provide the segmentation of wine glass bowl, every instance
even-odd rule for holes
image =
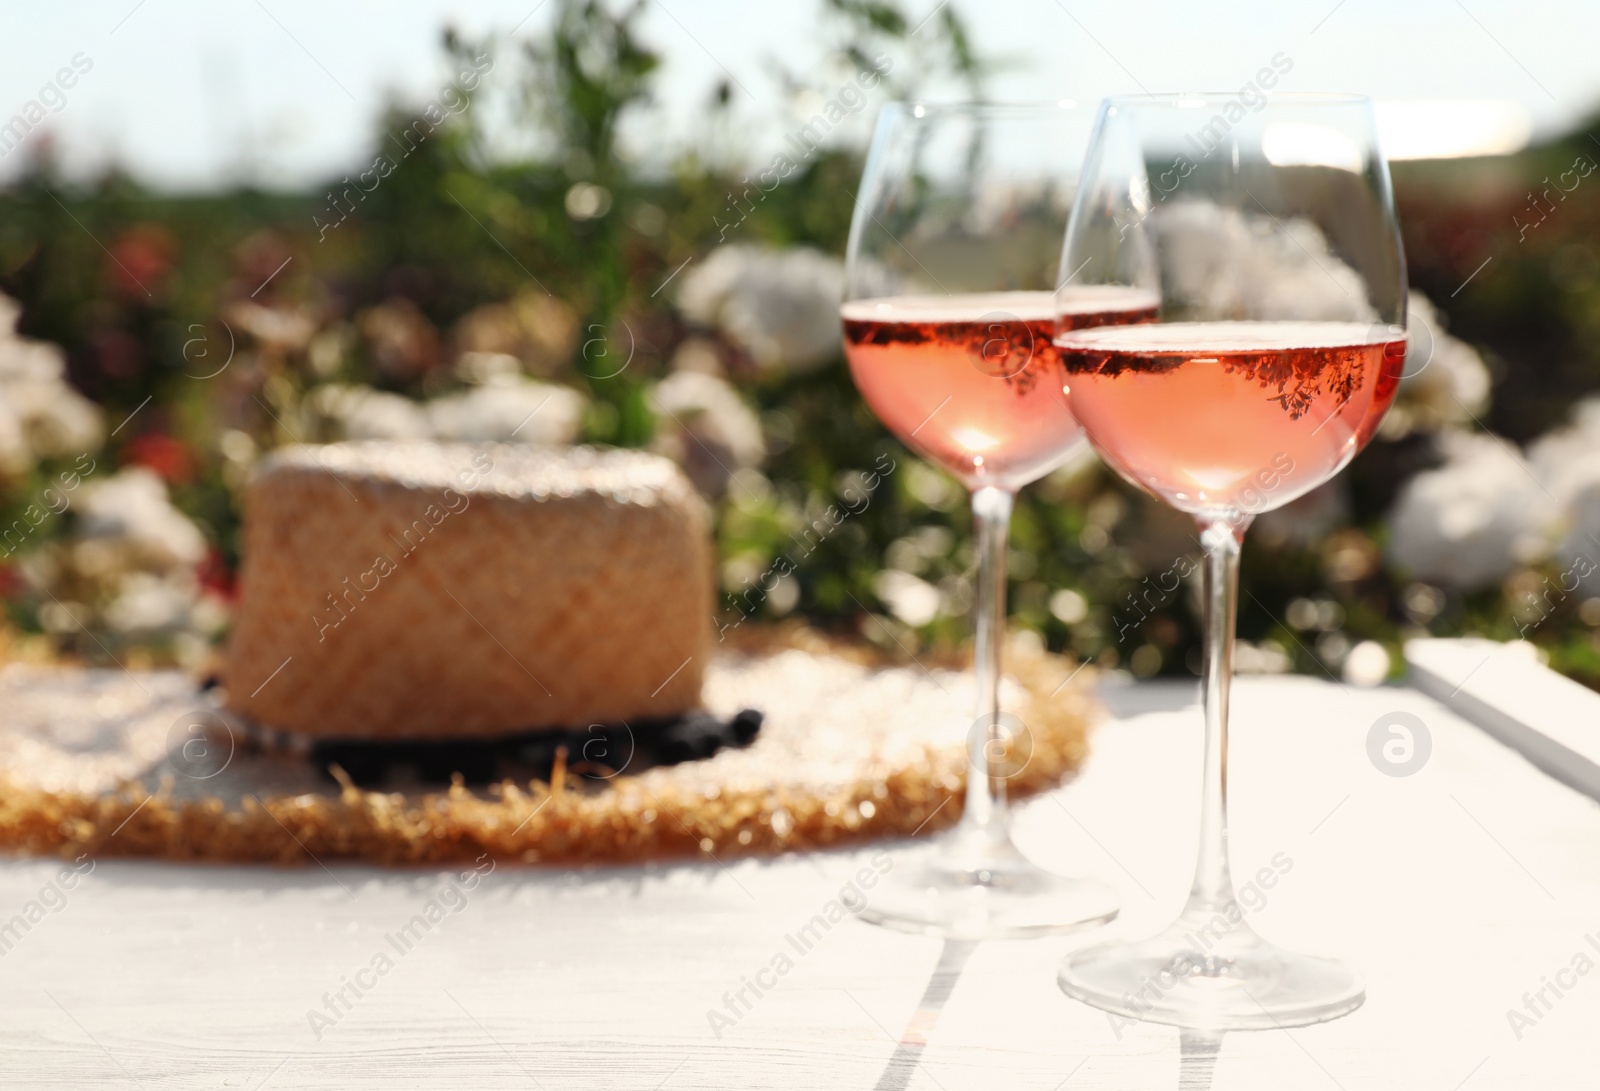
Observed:
[[[1333,476],[1369,441],[1396,392],[1404,360],[1404,268],[1386,165],[1376,147],[1369,104],[1361,96],[1276,95],[1249,112],[1231,96],[1185,94],[1115,98],[1105,102],[1062,258],[1062,278],[1075,293],[1087,286],[1138,286],[1160,294],[1157,324],[1136,330],[1064,331],[1057,341],[1069,379],[1069,404],[1104,460],[1132,482],[1185,512],[1241,519],[1289,502]]]
[[[1205,559],[1203,689],[1205,733],[1198,861],[1189,899],[1177,922],[1152,939],[1076,950],[1062,961],[1057,981],[1066,994],[1125,1017],[1217,1030],[1293,1026],[1334,1018],[1358,1007],[1366,994],[1356,974],[1338,962],[1284,950],[1258,937],[1234,893],[1228,859],[1226,793],[1228,707],[1240,549],[1252,517],[1302,495],[1337,474],[1370,439],[1394,397],[1405,360],[1406,275],[1386,162],[1379,151],[1369,102],[1358,96],[1271,95],[1250,109],[1230,95],[1116,97],[1103,102],[1066,239],[1058,279],[1074,293],[1091,286],[1154,292],[1159,312],[1146,324],[1059,331],[1056,339],[1069,406],[1101,458],[1125,479],[1192,517]]]
[[[1080,450],[1083,442],[1064,404],[1061,362],[1051,340],[1062,326],[1086,328],[1111,322],[1149,320],[1155,316],[1154,296],[1138,290],[1096,286],[1058,303],[1048,290],[906,295],[849,301],[841,309],[850,368],[859,392],[885,426],[906,444],[958,477],[970,489],[988,485],[1014,490],[1050,472]]]
[[[1405,340],[1355,322],[1222,322],[1159,323],[1146,329],[1085,331],[1060,344],[1072,409],[1105,461],[1127,478],[1183,512],[1252,515],[1281,506],[1316,487],[1341,470],[1367,441],[1394,397],[1405,358]]]
[[[1098,286],[1055,294],[1055,268],[1093,115],[1071,103],[889,105],[880,116],[852,219],[841,318],[846,356],[856,386],[873,412],[898,439],[963,482],[971,493],[978,562],[974,600],[978,719],[966,736],[969,759],[965,805],[960,823],[876,889],[860,917],[885,926],[962,938],[1014,937],[1074,929],[1113,918],[1118,896],[1103,883],[1054,875],[1029,861],[1010,840],[1001,756],[1008,731],[998,698],[1005,619],[1005,551],[1014,492],[1081,453],[1085,442],[1065,403],[1064,370],[1051,338],[1060,328],[1154,318],[1155,294],[1140,288]]]

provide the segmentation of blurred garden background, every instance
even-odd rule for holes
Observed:
[[[256,459],[281,444],[378,437],[583,442],[651,448],[679,461],[715,508],[723,593],[719,628],[797,618],[907,654],[965,639],[973,563],[963,489],[890,439],[856,396],[840,354],[837,314],[844,245],[870,117],[882,102],[927,91],[992,95],[1013,58],[979,45],[977,4],[912,10],[889,0],[807,0],[807,21],[823,59],[799,71],[773,61],[763,92],[783,101],[794,169],[773,186],[754,184],[775,152],[740,154],[738,107],[748,88],[708,55],[690,136],[665,125],[648,161],[630,149],[657,121],[664,46],[644,28],[645,6],[551,0],[530,32],[435,33],[439,78],[430,96],[397,95],[338,174],[292,188],[243,180],[193,193],[150,184],[111,157],[87,170],[65,163],[43,111],[0,133],[8,173],[0,201],[0,575],[7,656],[208,668],[226,634],[234,595],[240,493]],[[1400,669],[1399,643],[1423,633],[1530,640],[1561,671],[1600,687],[1600,176],[1600,114],[1545,126],[1513,153],[1397,161],[1394,174],[1413,288],[1412,347],[1400,396],[1377,441],[1327,487],[1257,521],[1244,561],[1240,670],[1310,672],[1370,684]],[[1024,490],[1010,560],[1012,624],[1048,645],[1136,675],[1189,675],[1199,664],[1193,589],[1161,592],[1162,576],[1196,547],[1183,520],[1086,460]],[[64,101],[96,73],[52,79]],[[872,490],[867,473],[895,464]]]

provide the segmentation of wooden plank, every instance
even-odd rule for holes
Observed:
[[[1600,799],[1600,694],[1540,664],[1531,645],[1474,639],[1419,639],[1406,643],[1405,656],[1412,669],[1416,686],[1519,752],[1550,775],[1596,799]]]
[[[1085,774],[1021,814],[1018,837],[1041,862],[1108,879],[1124,893],[1125,918],[1099,934],[953,948],[844,919],[798,951],[790,941],[878,851],[902,861],[905,845],[787,858],[561,872],[503,868],[450,895],[451,873],[386,871],[345,865],[289,870],[103,862],[63,899],[41,894],[60,865],[37,860],[0,862],[0,922],[34,899],[59,903],[0,957],[0,1020],[7,1029],[0,1086],[323,1088],[426,1086],[661,1089],[858,1087],[948,1091],[1004,1086],[1029,1091],[1141,1087],[1284,1088],[1457,1088],[1467,1091],[1589,1085],[1592,1027],[1600,1018],[1600,973],[1581,979],[1517,1037],[1506,1015],[1572,959],[1600,924],[1600,810],[1431,698],[1406,687],[1360,690],[1303,678],[1245,679],[1237,689],[1232,761],[1233,855],[1241,879],[1280,852],[1294,865],[1249,918],[1270,939],[1351,959],[1368,978],[1367,1006],[1330,1025],[1209,1040],[1155,1025],[1115,1029],[1103,1014],[1063,998],[1053,981],[1056,962],[1075,945],[1110,935],[1137,937],[1164,925],[1182,901],[1193,863],[1200,727],[1192,686],[1142,684],[1107,694],[1117,717],[1100,731]],[[1400,711],[1420,718],[1430,733],[1429,759],[1408,776],[1392,776],[1368,755],[1373,725]],[[308,1016],[384,952],[393,964],[324,1026]],[[436,900],[443,918],[401,954],[388,939]],[[735,995],[783,953],[791,965],[744,1004]]]

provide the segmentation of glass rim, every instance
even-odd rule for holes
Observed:
[[[1102,102],[1103,106],[1129,109],[1199,105],[1224,104],[1239,100],[1242,91],[1191,91],[1108,95]],[[1348,92],[1258,91],[1269,106],[1276,102],[1302,107],[1370,106],[1373,100],[1366,94]]]

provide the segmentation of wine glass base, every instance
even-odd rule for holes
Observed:
[[[1121,902],[1115,890],[1098,880],[1061,877],[1031,862],[1008,843],[976,855],[941,841],[893,873],[870,894],[859,918],[870,923],[906,932],[969,940],[1017,938],[1069,932],[1107,922],[1116,916]]]
[[[1275,1029],[1333,1020],[1358,1008],[1366,998],[1363,984],[1353,970],[1334,960],[1287,951],[1261,939],[1241,924],[1211,943],[1202,929],[1182,920],[1154,938],[1135,943],[1101,945],[1069,953],[1060,965],[1057,982],[1067,995],[1098,1008],[1133,1019],[1191,1028],[1222,1030]]]

